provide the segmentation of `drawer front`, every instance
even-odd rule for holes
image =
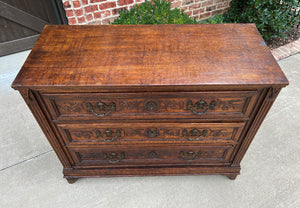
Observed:
[[[77,120],[102,120],[125,119],[140,119],[144,120],[155,119],[206,118],[248,118],[256,99],[257,95],[257,91],[224,91],[222,92],[184,92],[152,93],[77,93],[43,94],[44,99],[54,120],[62,121]]]
[[[175,165],[204,165],[228,164],[233,147],[231,146],[177,146],[173,145],[157,146],[150,146],[131,146],[127,147],[121,146],[106,146],[99,148],[91,147],[93,148],[71,148],[69,149],[74,160],[76,166],[99,166],[103,167],[108,166],[115,166],[119,167],[126,166],[140,166]]]
[[[59,129],[64,140],[67,145],[98,144],[116,144],[120,143],[124,144],[143,143],[189,143],[194,144],[201,143],[224,144],[234,144],[239,137],[244,126],[244,123],[119,123],[107,124],[96,123],[92,124],[58,124]]]

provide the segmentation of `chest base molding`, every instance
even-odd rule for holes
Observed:
[[[160,167],[145,167],[123,168],[95,168],[87,169],[85,168],[81,169],[69,168],[64,168],[63,171],[64,177],[69,181],[73,181],[70,179],[89,178],[112,177],[133,176],[131,177],[140,176],[162,176],[193,175],[223,175],[228,177],[231,179],[235,179],[236,176],[240,174],[240,165],[236,166],[194,166]]]

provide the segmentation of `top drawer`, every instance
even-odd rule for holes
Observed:
[[[150,119],[197,119],[207,118],[218,119],[232,119],[239,118],[247,119],[251,111],[256,100],[257,95],[256,91],[220,91],[216,92],[164,92],[130,93],[61,93],[57,94],[51,93],[43,94],[43,97],[49,109],[53,119],[58,121],[79,120],[92,120],[135,119],[149,120]]]

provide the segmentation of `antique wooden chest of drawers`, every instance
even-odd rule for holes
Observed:
[[[240,172],[240,163],[259,127],[282,87],[287,85],[288,81],[269,51],[254,24],[223,24],[218,25],[179,25],[103,26],[46,26],[21,70],[11,86],[20,92],[39,124],[61,162],[65,178],[72,184],[77,178],[90,177],[117,176],[161,175],[216,174],[225,175],[234,180]]]

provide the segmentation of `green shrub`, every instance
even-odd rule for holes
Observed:
[[[298,0],[232,0],[231,5],[229,9],[224,15],[224,22],[241,23],[255,23],[258,29],[261,33],[264,39],[267,40],[277,37],[286,37],[286,33],[290,31],[297,22],[297,15],[296,10],[300,5]]]
[[[120,16],[116,19],[110,24],[195,24],[197,23],[195,19],[191,19],[188,15],[184,13],[184,11],[176,8],[171,10],[171,2],[167,2],[166,0],[154,0],[152,1],[146,1],[139,5],[135,5],[132,9],[120,12]]]
[[[222,15],[215,15],[215,16],[208,19],[207,20],[208,23],[213,24],[224,23],[224,16]]]

